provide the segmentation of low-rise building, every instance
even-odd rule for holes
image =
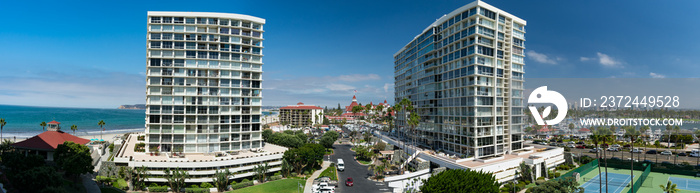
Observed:
[[[296,105],[292,105],[280,108],[280,114],[279,118],[280,122],[286,125],[292,125],[296,127],[311,127],[316,124],[322,124],[323,120],[322,113],[323,115],[323,108],[317,106],[309,105],[300,102]]]

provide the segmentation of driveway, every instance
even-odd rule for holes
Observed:
[[[361,165],[353,159],[355,153],[350,150],[351,146],[348,144],[336,144],[334,147],[334,153],[331,157],[331,161],[337,164],[337,159],[339,158],[343,159],[345,166],[345,170],[341,172],[338,172],[339,178],[338,187],[335,192],[346,193],[358,192],[361,193],[370,193],[391,192],[391,190],[385,183],[372,181],[367,179],[372,174],[367,170],[368,166]],[[352,177],[354,181],[354,186],[350,187],[345,186],[345,181],[348,177]]]

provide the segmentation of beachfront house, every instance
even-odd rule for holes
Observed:
[[[40,155],[44,157],[46,161],[53,161],[53,154],[58,146],[66,141],[71,141],[75,143],[85,145],[90,142],[90,140],[81,138],[64,132],[60,130],[60,122],[52,121],[48,123],[47,122],[48,130],[40,134],[25,140],[12,144],[13,147],[18,151],[26,155],[33,154]]]

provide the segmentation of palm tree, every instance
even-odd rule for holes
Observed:
[[[75,131],[78,130],[77,126],[76,125],[72,125],[71,128],[71,129],[73,132],[75,136]]]
[[[106,124],[103,120],[101,120],[98,122],[98,126],[99,125],[101,129],[100,128],[101,133],[101,137],[100,138],[102,139],[103,126]]]
[[[256,177],[259,178],[259,183],[263,183],[265,179],[266,175],[266,173],[268,173],[270,168],[268,164],[266,162],[264,165],[262,164],[255,166],[254,169]]]
[[[663,192],[668,193],[676,193],[681,190],[677,189],[677,184],[673,184],[672,181],[669,180],[666,186],[662,185],[659,185]]]
[[[0,139],[2,139],[2,131],[4,127],[7,123],[4,118],[0,118]]]
[[[625,132],[626,130],[625,136],[630,138],[632,142],[631,145],[631,149],[634,150],[634,143],[640,134],[639,130],[637,130],[634,126],[630,126],[625,129]],[[631,176],[634,176],[633,172],[634,160],[633,155],[631,155],[631,162],[630,160],[631,165],[630,172],[631,172]],[[631,192],[635,192],[634,189],[633,185],[631,188]]]
[[[599,157],[600,148],[598,147],[599,143],[602,139],[602,137],[599,132],[600,128],[598,128],[595,130],[594,131],[592,126],[591,128],[592,132],[591,139],[595,145],[596,151],[596,157],[598,161],[598,167],[599,175],[601,174],[600,161],[600,155]],[[602,190],[602,179],[603,178],[599,177],[599,190],[603,191]],[[607,184],[607,179],[606,182]]]
[[[603,144],[610,146],[606,143],[609,141],[614,141],[614,136],[611,130],[605,128],[601,128],[596,131],[603,142]],[[605,162],[605,175],[606,193],[608,190],[608,173],[606,152],[607,151],[603,150],[603,159]]]
[[[646,144],[648,137],[649,139],[649,135],[646,134],[647,131],[650,130],[650,127],[647,125],[643,126],[642,126],[639,130],[641,134],[644,144],[644,152],[648,151],[647,150],[647,142]],[[646,153],[644,153],[644,160],[646,160]]]
[[[42,122],[41,121],[40,126],[42,126],[42,131],[45,131],[45,128],[47,124],[45,123],[47,122]]]

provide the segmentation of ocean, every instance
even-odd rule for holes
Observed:
[[[77,108],[40,107],[0,105],[0,118],[4,118],[7,123],[3,130],[3,136],[6,137],[16,136],[18,138],[27,138],[38,134],[42,132],[41,122],[49,122],[54,120],[60,122],[62,131],[74,134],[70,129],[71,125],[76,125],[78,129],[75,134],[78,135],[99,135],[100,131],[100,127],[97,123],[103,119],[105,123],[105,133],[143,132],[145,124],[145,110],[117,109]]]

